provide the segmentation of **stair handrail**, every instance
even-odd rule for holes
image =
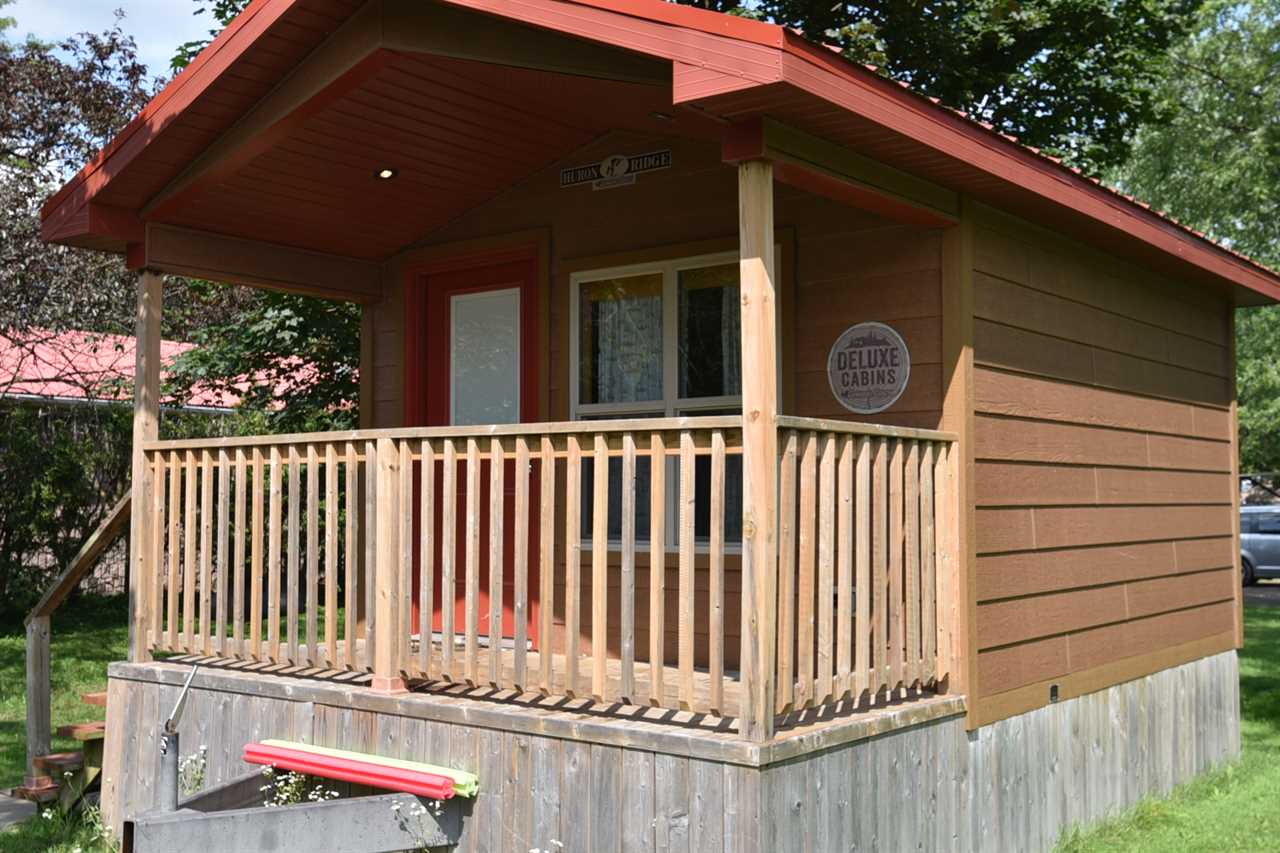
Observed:
[[[131,491],[127,490],[85,542],[64,570],[57,576],[25,618],[26,636],[26,702],[27,768],[24,786],[40,787],[51,782],[35,765],[35,759],[50,752],[52,735],[50,665],[50,617],[96,564],[101,556],[128,528],[131,514]]]

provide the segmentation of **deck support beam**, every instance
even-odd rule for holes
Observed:
[[[163,295],[163,279],[159,273],[145,268],[138,275],[135,341],[134,408],[132,436],[132,449],[129,594],[131,615],[127,656],[131,662],[145,662],[151,659],[148,631],[147,590],[154,573],[148,557],[154,552],[150,545],[152,495],[155,485],[143,451],[143,443],[158,440],[160,401],[161,326]]]
[[[739,164],[739,196],[744,498],[743,511],[742,610],[743,620],[741,666],[744,695],[740,731],[747,740],[762,742],[772,738],[774,720],[777,559],[777,432],[778,398],[775,266],[772,163],[765,160],[748,160]]]

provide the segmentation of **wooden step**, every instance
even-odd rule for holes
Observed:
[[[84,765],[84,753],[80,751],[71,751],[39,756],[34,759],[34,763],[37,767],[49,771],[51,776],[56,780],[61,779],[64,772],[75,771]]]
[[[88,693],[82,694],[81,699],[85,704],[102,707],[106,708],[108,695],[106,691]]]
[[[105,721],[91,722],[64,726],[57,728],[57,734],[62,737],[72,738],[83,742],[105,738]]]
[[[59,793],[59,786],[52,783],[48,785],[35,787],[21,786],[11,790],[11,796],[40,804],[50,803],[58,799]]]

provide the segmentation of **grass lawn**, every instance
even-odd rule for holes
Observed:
[[[125,658],[127,651],[127,599],[122,596],[109,599],[83,599],[70,602],[58,611],[52,619],[51,666],[53,727],[103,718],[104,708],[83,704],[81,694],[105,689],[107,664]],[[0,634],[0,783],[5,789],[21,784],[25,771],[25,632],[22,625],[6,626]],[[0,853],[61,853],[106,851],[93,822],[56,815],[48,819],[38,817],[14,829],[0,834]],[[78,750],[78,742],[54,737],[53,751]]]
[[[127,652],[127,598],[120,596],[108,599],[85,598],[70,602],[56,612],[52,619],[51,654],[52,716],[53,727],[103,718],[105,709],[84,704],[80,699],[81,694],[106,689],[108,663],[125,659]],[[0,786],[7,788],[21,784],[25,769],[25,633],[21,624],[5,628],[0,635]],[[79,749],[77,742],[54,738],[53,751]]]
[[[1239,762],[1178,788],[1170,798],[1146,801],[1118,818],[1063,841],[1057,853],[1112,853],[1116,851],[1141,851],[1145,853],[1179,853],[1280,850],[1280,693],[1280,607],[1255,605],[1245,608],[1246,645],[1240,655],[1242,732],[1242,758]]]

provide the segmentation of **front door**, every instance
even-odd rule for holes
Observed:
[[[419,292],[407,303],[410,311],[408,357],[415,360],[406,374],[406,412],[410,425],[464,426],[531,422],[537,418],[536,280],[534,263],[528,259],[425,274],[416,282]],[[455,519],[455,587],[451,595],[457,629],[465,624],[466,477],[460,465]],[[485,461],[480,470],[480,634],[489,636],[489,467]],[[502,637],[514,635],[514,573],[512,565],[514,523],[504,524],[503,618]],[[440,519],[435,519],[434,589],[439,590],[433,609],[432,630],[441,631],[443,606],[449,606],[450,594],[441,586]],[[510,520],[514,516],[515,465],[509,461],[504,472],[504,516]],[[529,637],[536,640],[537,566],[529,565]],[[436,495],[441,495],[442,467],[435,465]],[[488,438],[480,440],[481,454],[488,454]],[[538,530],[534,505],[529,530]],[[530,543],[529,553],[537,554],[536,543]],[[464,442],[458,447],[460,458],[466,451]],[[415,576],[421,555],[415,555]],[[415,623],[419,619],[415,593]]]

